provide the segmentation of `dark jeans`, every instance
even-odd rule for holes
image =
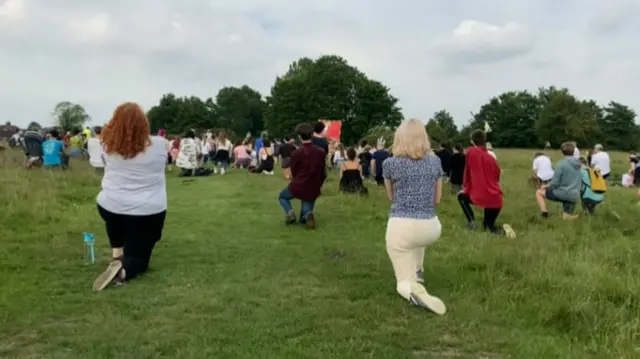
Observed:
[[[562,200],[554,194],[552,189],[548,188],[545,191],[545,198],[546,198],[551,201],[558,202],[562,203],[563,208],[563,212],[567,214],[572,214],[575,210],[575,203]]]
[[[594,215],[595,211],[596,206],[601,202],[594,201],[590,199],[583,198],[582,200],[582,204],[585,214],[590,215]]]
[[[279,193],[279,201],[286,215],[288,215],[295,212],[294,211],[290,201],[295,198],[294,197],[289,190],[287,186]],[[309,213],[313,212],[315,201],[301,201],[301,208],[299,222],[302,223],[306,222],[306,218]]]
[[[166,211],[151,215],[126,215],[113,213],[105,209],[98,205],[98,210],[105,223],[107,234],[112,248],[123,248],[124,255],[122,261],[123,267],[127,280],[135,278],[138,275],[147,271],[151,255],[155,245],[161,238],[166,215]]]
[[[483,228],[488,230],[493,231],[497,230],[495,223],[500,213],[501,209],[499,208],[485,208],[484,211]],[[457,197],[459,203],[468,222],[474,222],[475,220],[474,214],[473,210],[471,206],[473,204],[470,198],[467,194],[461,193]]]

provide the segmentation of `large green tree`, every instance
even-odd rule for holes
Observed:
[[[627,151],[638,149],[639,141],[638,137],[640,134],[640,130],[635,121],[636,117],[636,113],[629,107],[619,103],[611,101],[608,105],[602,108],[603,115],[600,120],[600,136],[604,145],[608,148],[614,148]]]
[[[443,142],[448,140],[449,138],[445,131],[436,120],[430,119],[427,123],[425,127],[431,141],[440,144]]]
[[[316,59],[302,58],[290,65],[286,75],[277,78],[267,99],[268,108],[265,117],[265,124],[270,133],[279,136],[292,132],[297,124],[303,122],[314,122],[320,119],[342,120],[342,143],[354,144],[372,128],[378,126],[395,127],[401,122],[402,116],[395,97],[389,94],[389,89],[379,82],[371,79],[340,57],[331,55]]]
[[[54,109],[52,114],[58,127],[65,131],[70,131],[82,128],[86,122],[90,121],[90,116],[86,112],[83,106],[65,101],[57,104]]]
[[[446,110],[440,110],[434,114],[431,120],[435,121],[444,133],[444,137],[441,141],[454,141],[459,134],[459,132],[454,120],[450,113]]]
[[[485,121],[491,126],[490,140],[495,147],[518,147],[523,148],[539,146],[535,131],[535,123],[538,117],[540,108],[539,102],[537,97],[525,91],[507,92],[493,98],[486,104],[482,106],[480,110],[475,116],[474,120],[483,125]]]
[[[178,97],[172,93],[167,93],[161,98],[158,105],[152,107],[147,114],[150,124],[151,129],[154,133],[161,128],[172,134],[182,134],[190,129],[202,130],[216,127],[218,123],[213,100],[210,98],[203,100],[195,96],[187,97]]]
[[[578,142],[579,146],[590,146],[599,136],[599,125],[601,114],[601,110],[594,101],[581,101],[564,89],[555,92],[548,97],[548,102],[543,105],[535,125],[536,133],[541,141],[549,141],[553,147],[557,147],[564,142],[572,140]]]
[[[218,126],[233,132],[238,136],[246,134],[248,132],[257,135],[263,128],[263,118],[266,107],[266,103],[259,92],[246,85],[241,87],[225,87],[220,90],[216,97],[216,110],[218,118]]]

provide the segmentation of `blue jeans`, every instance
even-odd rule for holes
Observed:
[[[286,215],[294,212],[291,201],[294,197],[286,186],[280,193],[278,198],[281,205]],[[306,222],[306,218],[308,214],[314,210],[315,201],[301,201],[301,206],[300,217],[299,222],[302,223]]]
[[[219,167],[220,167],[226,170],[228,166],[228,161],[226,160],[220,160],[222,161],[217,161],[216,165]]]

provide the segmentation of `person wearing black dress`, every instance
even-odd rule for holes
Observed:
[[[371,175],[370,167],[371,165],[372,156],[371,151],[371,147],[367,145],[365,145],[362,150],[362,151],[358,156],[362,169],[363,177],[368,179]]]
[[[463,182],[463,176],[465,165],[465,156],[463,146],[460,144],[455,144],[455,153],[451,156],[449,169],[450,171],[450,175],[451,193],[456,195],[461,191]]]
[[[340,191],[344,193],[365,195],[369,193],[367,189],[363,184],[362,167],[357,158],[355,149],[349,147],[346,152],[346,161],[340,165],[340,172],[341,176],[340,183]]]

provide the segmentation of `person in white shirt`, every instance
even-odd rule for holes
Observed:
[[[594,148],[594,153],[591,158],[591,166],[596,169],[599,170],[603,178],[607,179],[610,174],[611,170],[610,157],[608,153],[604,152],[604,148],[602,144],[597,144]]]
[[[540,152],[535,154],[532,167],[533,171],[534,181],[541,185],[547,184],[553,178],[554,174],[553,166],[551,161],[549,157]]]
[[[200,153],[196,140],[195,134],[193,130],[189,130],[185,135],[185,137],[181,140],[179,154],[176,162],[176,166],[181,169],[181,176],[189,175],[193,175],[196,168],[198,168],[198,156]]]
[[[165,168],[167,154],[164,139],[150,135],[148,122],[143,110],[136,103],[124,103],[116,108],[112,118],[102,131],[101,136],[105,169],[101,190],[97,198],[98,210],[106,226],[106,232],[112,249],[113,259],[106,270],[94,281],[93,287],[94,291],[101,291],[112,283],[123,283],[147,271],[155,244],[161,240],[166,215],[167,203]]]
[[[94,128],[95,136],[88,139],[87,144],[87,153],[88,151],[90,165],[95,169],[96,173],[100,174],[104,174],[104,163],[102,150],[102,146],[100,138],[102,130],[100,126]]]
[[[214,161],[214,173],[219,173],[223,175],[226,173],[227,168],[229,164],[230,155],[233,149],[233,145],[226,135],[225,131],[220,131],[216,140],[216,151]]]
[[[574,145],[574,150],[573,157],[579,160],[581,156],[580,150],[577,145],[577,142],[573,141],[574,142],[570,142]]]

